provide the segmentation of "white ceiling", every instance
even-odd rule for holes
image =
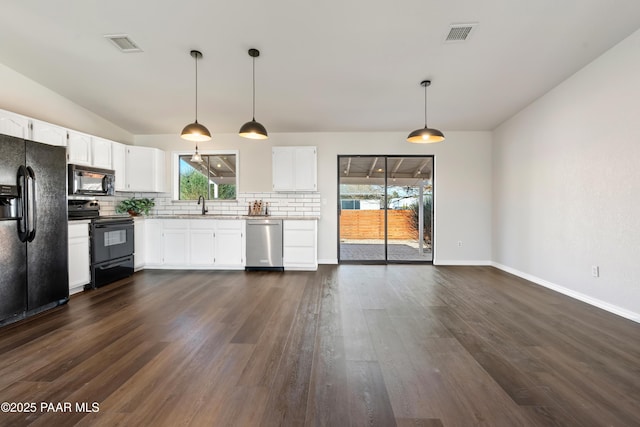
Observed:
[[[640,27],[640,1],[636,0],[274,0],[205,1],[109,0],[3,0],[0,15],[0,62],[135,134],[177,133],[194,118],[194,61],[188,52],[195,48],[205,55],[199,63],[199,120],[214,133],[236,132],[243,123],[251,119],[251,59],[246,52],[251,46],[262,50],[256,61],[256,118],[271,132],[359,131],[410,131],[423,126],[424,93],[419,83],[427,77],[434,81],[428,90],[429,125],[443,130],[491,130]],[[463,43],[443,43],[451,23],[479,22],[471,39]],[[105,34],[128,34],[145,52],[122,54],[104,38]]]

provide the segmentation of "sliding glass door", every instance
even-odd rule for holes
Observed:
[[[372,263],[415,262],[431,262],[433,258],[432,249],[433,209],[433,156],[338,156],[339,184],[339,262]]]

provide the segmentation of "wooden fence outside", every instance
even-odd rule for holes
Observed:
[[[384,210],[342,210],[340,217],[340,239],[384,239],[385,228],[384,227]],[[413,240],[417,239],[417,231],[412,227],[411,218],[414,213],[410,210],[388,210],[388,239],[409,240]]]

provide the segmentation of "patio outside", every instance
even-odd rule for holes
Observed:
[[[340,177],[339,196],[341,208],[339,218],[340,234],[339,261],[428,262],[433,260],[432,247],[432,203],[433,197],[431,177],[433,158],[429,156],[400,157],[392,156],[351,156],[339,158]]]

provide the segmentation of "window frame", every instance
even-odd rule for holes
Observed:
[[[181,156],[189,155],[190,156],[194,154],[194,150],[184,150],[182,151],[172,151],[171,163],[172,167],[172,200],[175,202],[192,202],[195,200],[181,200],[179,193],[180,167],[179,162]],[[199,155],[213,155],[217,156],[228,155],[235,155],[235,187],[236,199],[207,199],[207,202],[237,202],[240,190],[239,181],[240,171],[239,150],[199,150]]]

